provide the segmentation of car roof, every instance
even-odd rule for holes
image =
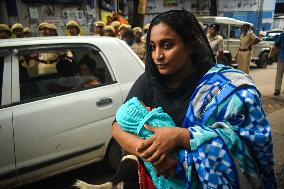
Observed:
[[[56,44],[61,44],[80,43],[84,43],[88,44],[93,43],[97,44],[104,43],[112,43],[116,41],[117,42],[121,41],[120,39],[112,37],[91,36],[90,36],[54,36],[50,37],[34,37],[20,38],[6,39],[0,40],[0,48],[19,46],[24,46],[45,44],[51,44],[49,45]]]
[[[208,16],[200,16],[202,17],[197,17],[197,20],[203,22],[218,23],[223,24],[238,25],[240,26],[244,24],[248,24],[252,26],[255,26],[251,23],[247,22],[238,20],[233,18],[225,17]]]

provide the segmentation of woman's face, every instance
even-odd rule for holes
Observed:
[[[192,67],[190,55],[191,55],[191,51],[189,47],[185,46],[185,45],[181,38],[171,27],[166,24],[161,23],[154,26],[151,31],[150,36],[150,40],[151,52],[152,58],[158,70],[161,75],[178,75],[184,72],[189,72]]]

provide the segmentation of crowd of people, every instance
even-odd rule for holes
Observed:
[[[96,36],[103,36],[116,37],[125,41],[128,45],[132,47],[133,51],[144,61],[145,51],[145,42],[147,30],[149,29],[149,24],[146,24],[143,28],[137,27],[131,28],[127,20],[123,19],[118,13],[113,13],[113,15],[107,17],[107,23],[100,20],[93,23],[93,27],[92,29],[91,35]],[[14,23],[11,28],[5,24],[0,24],[0,39],[18,38],[31,37],[33,33],[29,27],[25,27],[20,23]],[[51,23],[43,22],[38,25],[38,36],[58,36],[58,31],[56,25]],[[70,20],[66,25],[67,35],[72,36],[80,36],[80,26],[76,20]]]

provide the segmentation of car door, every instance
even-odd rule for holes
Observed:
[[[13,138],[12,115],[12,110],[13,108],[11,102],[11,56],[8,50],[0,49],[0,104],[1,102],[0,109],[0,150],[1,154],[0,157],[0,188],[4,188],[10,185],[15,185],[17,181],[17,177],[15,163],[14,142]]]
[[[13,57],[18,60],[12,64],[16,71],[13,76],[13,96],[14,102],[19,104],[13,110],[13,123],[15,139],[16,164],[20,177],[23,182],[51,174],[57,173],[71,168],[102,159],[111,136],[111,126],[116,111],[122,102],[122,98],[120,88],[106,60],[101,56],[101,52],[94,47],[87,46],[80,48],[80,44],[73,44],[74,48],[64,45],[60,45],[53,46],[47,46],[41,45],[40,49],[48,49],[48,51],[37,50],[37,47],[23,50],[19,49],[14,51],[20,52]],[[86,60],[86,56],[94,61],[97,71],[97,77],[101,83],[96,86],[87,86],[83,83],[78,71],[78,64]],[[49,62],[47,66],[56,62],[56,74],[49,71],[44,74],[34,74],[34,69],[26,66],[27,70],[25,72],[21,72],[23,66],[27,65],[25,61],[28,60],[30,65],[34,64],[32,60],[33,55],[38,64],[42,63]],[[66,62],[66,58],[75,64],[75,73],[71,76],[65,77],[64,73],[58,73],[68,69],[58,70],[62,62]],[[40,57],[50,57],[42,61],[38,61]],[[22,77],[28,72],[29,78]],[[57,56],[58,60],[49,59]],[[40,56],[45,53],[50,54],[47,56]],[[56,52],[59,56],[52,54]],[[67,52],[64,56],[62,52]],[[67,57],[69,53],[72,57]]]

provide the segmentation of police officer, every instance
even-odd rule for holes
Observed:
[[[131,26],[127,24],[121,24],[119,27],[119,35],[121,38],[124,34],[124,33],[126,30],[131,28]]]
[[[49,36],[58,36],[57,29],[56,25],[55,24],[51,24],[49,23],[44,26],[49,30],[48,35]]]
[[[0,24],[0,39],[9,39],[11,36],[11,32],[8,26],[9,25],[4,24]]]
[[[45,26],[49,23],[45,22],[41,22],[43,23],[40,23],[38,27],[39,35],[40,36],[49,36],[49,31],[47,27]]]
[[[30,28],[29,27],[25,27],[23,30],[24,34],[24,37],[31,37],[32,32]]]
[[[103,36],[104,35],[103,28],[107,25],[102,21],[96,21],[93,26],[93,35],[98,36]]]
[[[252,56],[252,45],[254,45],[260,42],[260,39],[250,30],[251,26],[250,25],[245,23],[245,24],[242,25],[242,33],[240,39],[240,46],[237,53],[236,57],[236,61],[238,66],[238,69],[248,74],[249,74],[250,64]]]
[[[59,58],[60,54],[55,52],[48,52],[44,53],[40,53],[38,59],[39,60],[38,67],[38,74],[46,74],[57,73],[56,66],[56,65],[59,60]],[[48,23],[43,26],[45,32],[44,36],[57,36],[57,27],[53,24]]]
[[[80,36],[80,30],[79,25],[76,21],[72,20],[70,20],[66,25],[66,27],[68,31],[69,35],[74,36]]]
[[[147,34],[149,29],[150,23],[146,23],[148,24],[145,24],[143,28],[144,32],[144,35],[142,37],[142,41],[145,42],[146,42]]]
[[[221,26],[219,24],[213,23],[215,24],[210,24],[209,27],[207,36],[209,43],[217,61],[217,62],[221,62],[222,61],[224,57],[223,50],[223,37],[219,35],[218,36],[220,29]]]
[[[14,23],[11,29],[12,33],[14,34],[16,38],[23,38],[24,36],[24,34],[23,29],[24,29],[23,25],[19,23],[15,23],[15,25]]]
[[[115,30],[115,36],[118,37],[119,37],[119,30],[120,22],[118,21],[113,21],[111,24],[111,25]]]
[[[142,42],[142,29],[139,27],[135,27],[134,29],[133,27],[133,31],[135,36],[135,43],[131,46],[132,50],[136,53],[141,60],[144,61],[146,48],[145,43],[146,42]]]
[[[115,29],[111,26],[106,26],[103,28],[104,36],[115,37],[116,37],[115,33]]]

